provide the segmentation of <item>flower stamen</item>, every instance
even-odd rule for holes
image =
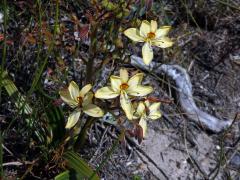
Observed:
[[[124,90],[128,89],[129,85],[126,83],[122,83],[120,86],[121,91],[122,90]]]
[[[147,38],[150,39],[154,39],[156,35],[155,34],[154,32],[150,32],[147,34]]]
[[[77,97],[78,105],[81,106],[83,102],[83,98],[80,96]]]

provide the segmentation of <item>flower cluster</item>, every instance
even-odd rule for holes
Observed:
[[[132,103],[132,99],[138,97],[145,97],[153,91],[153,87],[149,86],[142,85],[143,73],[138,73],[130,78],[128,73],[126,69],[120,69],[120,75],[118,76],[112,75],[110,78],[110,86],[103,87],[97,90],[94,97],[101,99],[113,99],[119,97],[120,105],[125,113],[127,118],[131,121],[136,122],[142,127],[142,132],[143,138],[146,134],[147,126],[147,120],[155,120],[161,117],[160,106],[159,102],[150,103],[148,100]],[[68,89],[61,90],[59,93],[63,101],[73,108],[73,112],[69,115],[67,123],[65,128],[69,129],[75,126],[78,121],[80,117],[82,112],[90,116],[95,117],[101,117],[105,114],[102,109],[93,103],[93,99],[94,95],[91,91],[93,85],[88,84],[80,90],[77,84],[73,80],[69,85]],[[143,21],[139,30],[135,28],[130,28],[124,31],[125,35],[134,41],[139,42],[144,42],[143,46],[142,51],[143,60],[146,65],[149,65],[153,58],[153,53],[152,46],[157,46],[162,48],[166,48],[172,46],[173,42],[166,36],[170,30],[170,26],[164,26],[157,29],[157,22],[152,20],[151,22]]]
[[[154,120],[160,118],[161,114],[159,110],[160,103],[152,103],[151,105],[149,101],[140,101],[138,105],[132,104],[131,99],[134,97],[143,97],[151,93],[154,89],[150,86],[146,86],[142,85],[143,73],[138,73],[130,78],[126,69],[120,69],[120,76],[112,75],[110,78],[111,86],[102,87],[95,92],[95,97],[101,99],[111,99],[116,98],[120,96],[120,103],[121,107],[129,120],[139,120],[139,124],[143,130],[143,138],[146,134],[147,126],[147,120],[149,119]],[[67,123],[65,128],[69,129],[75,126],[78,121],[82,111],[86,114],[93,117],[102,117],[104,114],[102,109],[92,103],[93,95],[90,91],[92,87],[89,83],[80,90],[77,84],[73,81],[69,84],[68,89],[61,90],[59,93],[63,101],[75,110],[69,115]]]
[[[152,87],[150,86],[145,86],[141,85],[141,84],[143,77],[143,73],[138,73],[129,79],[128,73],[126,69],[120,69],[120,76],[121,77],[112,75],[110,78],[111,84],[111,86],[104,87],[98,90],[97,91],[95,95],[96,98],[105,99],[111,99],[120,96],[120,103],[122,108],[126,114],[127,118],[130,120],[134,119],[133,118],[133,112],[134,110],[130,100],[130,97],[134,97],[145,96],[153,91]]]

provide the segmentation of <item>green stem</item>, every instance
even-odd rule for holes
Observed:
[[[49,46],[46,56],[43,61],[44,62],[40,65],[39,69],[36,70],[34,77],[33,82],[29,91],[28,90],[28,95],[32,94],[36,87],[46,66],[47,65],[49,56],[52,51],[53,50],[55,41],[59,26],[58,27],[59,17],[59,1],[57,0],[56,3],[55,21],[54,25],[54,29],[53,38]],[[41,12],[38,13],[40,13],[39,17],[40,25],[42,20]],[[41,1],[38,1],[39,9],[41,9]],[[42,31],[42,29],[39,30]]]
[[[7,33],[7,2],[8,1],[4,0],[4,39],[3,46],[4,44],[3,49],[3,53],[1,65],[0,76],[0,103],[1,105],[2,95],[2,88],[3,86],[1,82],[2,82],[2,74],[4,71],[4,67],[6,63],[6,58],[7,42],[6,44],[7,38],[6,39]]]
[[[59,28],[59,0],[57,0],[56,3],[56,10],[55,15],[54,30],[54,39],[55,41],[55,37],[57,33],[58,33],[60,29]]]
[[[89,54],[89,58],[87,63],[86,72],[86,83],[91,83],[91,82],[93,75],[93,70],[95,54],[97,45],[97,24],[95,23],[93,23],[91,28],[92,28],[91,36],[90,40],[91,38],[91,43],[89,51],[90,51]]]
[[[74,146],[74,149],[77,150],[78,150],[83,147],[86,141],[87,131],[89,130],[92,125],[93,124],[94,124],[96,119],[91,117],[90,117],[86,122],[81,130],[80,134],[79,134]]]
[[[41,4],[40,0],[37,0],[38,12],[39,15],[38,22],[39,27],[40,31],[38,31],[38,35],[40,40],[38,44],[37,43],[38,47],[37,49],[37,53],[36,60],[38,65],[41,59],[40,60],[40,56],[42,47],[42,40],[43,42],[42,33],[42,11]]]

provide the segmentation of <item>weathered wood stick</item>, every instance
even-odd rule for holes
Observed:
[[[178,65],[169,65],[156,63],[152,62],[149,66],[146,66],[141,58],[133,55],[132,57],[131,55],[131,64],[143,70],[145,70],[153,72],[157,74],[165,74],[170,78],[175,81],[179,98],[179,100],[182,110],[185,111],[188,118],[200,124],[209,130],[217,133],[222,131],[231,125],[232,121],[233,120],[229,120],[227,121],[221,120],[205,112],[204,112],[197,107],[192,94],[192,86],[189,75],[188,74],[185,69]]]

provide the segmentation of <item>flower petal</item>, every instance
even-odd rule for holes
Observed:
[[[148,118],[153,119],[151,120],[155,120],[161,117],[162,116],[160,110],[159,110],[161,103],[159,102],[157,103],[153,103],[153,104],[149,106],[149,110],[150,112]]]
[[[113,90],[111,87],[104,87],[99,89],[98,89],[95,94],[96,99],[97,98],[104,99],[111,99],[116,97],[120,94],[114,91]]]
[[[85,113],[90,116],[95,117],[102,117],[104,114],[103,110],[97,106],[93,104],[89,104],[83,107],[84,114]]]
[[[151,32],[155,33],[157,29],[157,21],[151,20]]]
[[[67,129],[69,129],[76,125],[77,121],[78,122],[81,112],[80,110],[77,110],[75,111],[69,115],[67,123],[65,127]]]
[[[157,47],[163,48],[167,48],[172,46],[173,45],[173,41],[171,41],[171,39],[167,37],[163,37],[157,40],[153,40],[152,42],[152,45],[159,46]]]
[[[137,114],[141,116],[142,116],[146,115],[146,108],[143,102],[139,102],[137,109]]]
[[[159,102],[155,103],[153,103],[148,107],[150,112],[158,111],[160,107],[161,103]]]
[[[133,89],[128,89],[128,94],[132,96],[145,96],[149,94],[153,91],[153,88],[150,86],[142,86],[140,85],[138,86]]]
[[[148,34],[151,30],[151,26],[149,22],[145,20],[143,21],[142,22],[140,28],[140,36],[145,37],[146,38]]]
[[[143,132],[143,137],[145,137],[147,130],[147,120],[146,122],[145,118],[141,118],[139,122],[139,124],[142,128]]]
[[[130,78],[128,82],[129,88],[133,88],[136,87],[136,86],[141,84],[143,77],[144,74],[142,73],[138,73],[136,74]]]
[[[146,65],[149,65],[153,58],[153,51],[151,45],[149,43],[145,43],[143,47],[142,48],[142,52],[143,60]]]
[[[93,94],[94,93],[90,92],[88,93],[84,96],[82,106],[85,106],[92,103],[93,95]]]
[[[111,83],[111,87],[113,91],[118,92],[120,92],[120,87],[122,83],[122,81],[120,77],[112,75],[110,78]]]
[[[125,29],[124,33],[127,37],[134,41],[139,42],[143,42],[144,40],[144,38],[140,36],[139,30],[138,30],[135,28],[130,28],[126,30]]]
[[[164,26],[160,27],[158,30],[157,28],[155,35],[156,33],[156,37],[154,38],[158,39],[158,38],[166,36],[169,32],[171,28],[171,26]]]
[[[127,83],[128,79],[129,79],[128,72],[125,68],[121,68],[120,71],[120,77],[122,81],[122,82]]]
[[[70,95],[69,90],[67,89],[62,89],[64,90],[60,90],[59,92],[61,99],[71,107],[73,108],[77,106],[79,104],[75,101],[74,101]]]
[[[70,95],[72,98],[72,99],[77,101],[77,97],[79,96],[79,88],[77,84],[73,81],[71,81],[69,85],[68,89],[70,93]]]
[[[91,90],[92,86],[91,84],[89,84],[85,85],[81,90],[80,89],[79,96],[84,97],[85,95],[86,94]]]
[[[162,115],[160,111],[154,111],[156,112],[151,112],[153,113],[149,114],[148,118],[152,120],[155,120],[161,118]]]
[[[133,108],[130,100],[128,96],[125,91],[121,91],[120,100],[120,102],[121,106],[125,113],[128,119],[131,120],[133,119]]]

